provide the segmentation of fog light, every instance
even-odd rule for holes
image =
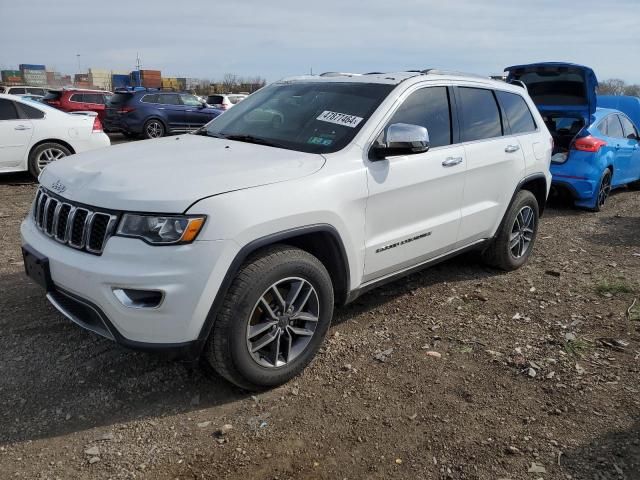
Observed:
[[[162,303],[164,296],[164,292],[157,290],[143,290],[120,288],[113,288],[114,296],[125,306],[131,308],[157,308]]]

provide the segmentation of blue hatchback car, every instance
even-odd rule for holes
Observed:
[[[554,140],[554,152],[550,169],[553,177],[552,184],[556,189],[565,189],[573,196],[576,206],[587,208],[597,211],[604,206],[611,189],[627,185],[633,188],[640,188],[640,151],[638,129],[627,115],[618,110],[598,108],[596,94],[597,80],[592,68],[575,64],[552,62],[513,66],[505,69],[508,73],[507,81],[519,81],[524,84],[543,117]]]
[[[158,138],[168,134],[189,132],[198,129],[222,113],[223,111],[209,106],[201,99],[193,94],[162,90],[135,88],[137,89],[117,90],[111,98],[106,108],[104,123],[105,130],[109,132],[121,132],[130,137],[135,137],[141,135],[146,138]]]

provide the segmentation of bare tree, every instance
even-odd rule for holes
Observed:
[[[225,92],[232,92],[237,86],[239,84],[237,75],[229,73],[225,73],[222,81],[222,85]]]
[[[625,95],[625,88],[626,84],[623,80],[614,78],[614,79],[605,80],[599,83],[598,89],[598,93],[602,95]]]

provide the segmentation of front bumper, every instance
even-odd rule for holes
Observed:
[[[92,255],[61,244],[42,233],[35,225],[29,216],[21,225],[22,242],[48,259],[53,289],[47,294],[51,303],[67,317],[84,327],[128,347],[149,350],[191,350],[201,338],[200,334],[214,299],[230,263],[237,250],[231,241],[199,241],[186,245],[154,247],[136,239],[115,237],[109,239],[101,256]],[[113,293],[114,288],[163,291],[164,295],[162,303],[154,308],[136,308],[124,305]]]

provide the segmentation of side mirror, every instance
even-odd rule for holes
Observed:
[[[200,103],[200,104],[198,108],[201,109],[208,107],[206,106],[208,105],[204,102]]]
[[[429,148],[429,136],[427,128],[418,125],[401,123],[396,123],[388,126],[384,134],[384,141],[376,143],[373,148],[374,160],[381,160],[389,156],[400,155],[407,155],[427,152]]]
[[[640,140],[639,137],[634,133],[632,133],[627,136],[627,139],[639,141],[637,140]]]

